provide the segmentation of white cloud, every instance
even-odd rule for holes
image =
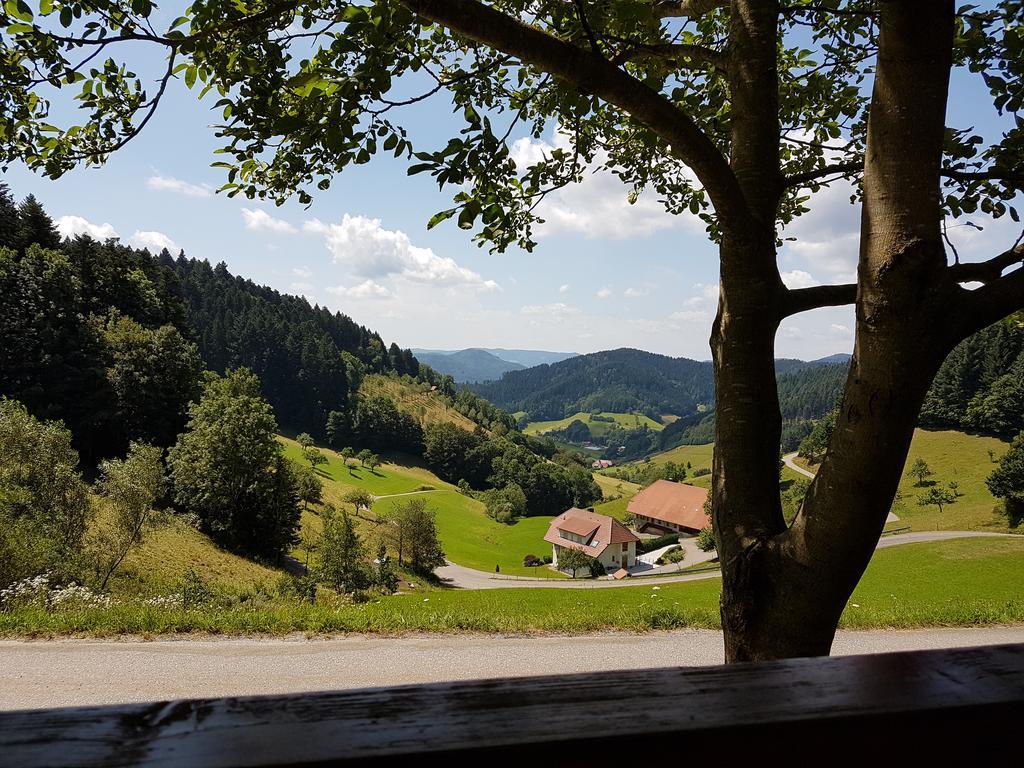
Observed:
[[[849,327],[845,325],[841,324],[834,323],[830,325],[830,329],[835,333],[839,335],[849,335],[851,332]]]
[[[279,234],[289,234],[297,231],[293,225],[284,220],[273,217],[262,210],[258,209],[242,208],[242,214],[246,228],[256,231],[267,231]]]
[[[345,214],[340,224],[326,224],[317,219],[305,221],[304,231],[323,236],[335,262],[344,266],[353,274],[369,280],[395,276],[412,282],[441,287],[467,287],[484,291],[501,290],[494,280],[486,280],[478,273],[457,264],[453,258],[439,256],[430,249],[415,246],[403,231],[383,229],[379,220]]]
[[[197,185],[178,179],[171,177],[166,177],[159,175],[155,175],[146,180],[146,185],[149,189],[161,191],[170,191],[193,197],[209,197],[213,194],[213,190],[207,185]]]
[[[808,272],[801,270],[794,270],[781,273],[781,278],[787,287],[792,289],[797,288],[805,288],[819,285],[819,282]]]
[[[595,295],[599,299],[603,300],[608,298],[612,295],[612,291],[609,287],[604,287],[597,291]]]
[[[305,279],[310,279],[313,275],[312,270],[305,266],[301,267],[293,268],[291,273],[295,276]]]
[[[680,322],[692,322],[707,323],[712,319],[712,315],[707,310],[682,310],[672,313],[669,317],[670,320]]]
[[[589,239],[633,239],[647,237],[657,231],[685,224],[701,232],[705,231],[703,224],[690,214],[670,215],[652,194],[642,194],[632,205],[628,199],[630,188],[611,172],[588,169],[581,182],[569,185],[549,194],[538,208],[538,213],[545,222],[536,229],[538,237],[563,233],[580,234]],[[571,151],[568,135],[556,130],[551,142],[529,138],[520,138],[511,146],[511,155],[521,172],[541,160],[555,148]],[[595,158],[594,169],[608,161],[606,153],[599,152]]]
[[[62,237],[72,238],[83,234],[100,241],[118,237],[114,228],[110,223],[95,224],[80,216],[74,215],[66,215],[58,218],[54,223]]]
[[[631,299],[636,298],[640,298],[648,295],[649,291],[632,287],[628,287],[624,292],[624,296]]]
[[[132,242],[141,248],[146,248],[151,251],[158,252],[165,248],[171,252],[178,250],[178,246],[170,237],[163,233],[156,231],[145,231],[137,230],[131,237]]]
[[[580,308],[572,305],[568,305],[562,302],[556,302],[544,305],[526,305],[520,308],[520,314],[530,316],[543,316],[557,318],[578,314],[581,312]]]
[[[343,297],[355,299],[380,299],[393,297],[393,293],[386,287],[370,279],[369,279],[360,284],[347,288],[342,286],[330,287],[327,289],[329,293]]]
[[[294,282],[290,284],[290,292],[308,297],[311,296],[314,290],[314,286],[311,284],[303,282]]]
[[[559,293],[561,294],[565,294],[569,292],[571,286],[568,284],[564,284],[559,287]]]

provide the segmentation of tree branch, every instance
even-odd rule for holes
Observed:
[[[1003,181],[1024,188],[1024,172],[1008,171],[1004,169],[994,168],[982,171],[967,171],[949,168],[944,168],[939,172],[942,177],[965,182],[983,180]]]
[[[739,185],[722,152],[688,115],[647,85],[593,52],[572,45],[475,0],[399,0],[402,4],[423,18],[445,27],[454,32],[517,58],[525,64],[534,66],[583,91],[598,97],[619,108],[665,141],[671,153],[690,167],[707,190],[720,218],[742,223],[749,219],[749,210]]]
[[[839,285],[826,285],[795,289],[787,289],[784,295],[779,320],[790,316],[814,309],[829,306],[842,306],[855,303],[857,291],[857,284],[841,284]]]
[[[967,334],[981,329],[1024,307],[1024,245],[1019,242],[1014,247],[988,261],[977,264],[962,264],[951,266],[949,270],[959,282],[978,279],[987,283],[976,290],[965,291]],[[1005,267],[1021,264],[1019,268],[1004,276],[1000,276]]]
[[[999,279],[1006,268],[1015,264],[1024,262],[1024,245],[1016,244],[1015,246],[987,261],[978,263],[960,263],[952,265],[948,268],[949,275],[958,283],[977,281],[985,283],[991,283]]]
[[[826,165],[806,172],[795,174],[785,177],[784,182],[785,188],[797,187],[813,181],[833,175],[845,176],[863,170],[864,162],[862,157],[845,162]]]
[[[654,11],[656,15],[662,18],[676,17],[697,18],[710,12],[720,7],[725,7],[729,5],[729,0],[657,0],[654,4]]]
[[[642,59],[654,58],[677,63],[681,59],[689,59],[695,62],[709,65],[724,70],[729,68],[729,55],[703,46],[694,45],[665,43],[656,45],[635,44],[636,48],[624,52],[614,59],[615,63],[620,63]]]

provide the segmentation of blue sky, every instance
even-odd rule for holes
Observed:
[[[3,178],[19,197],[33,192],[67,233],[86,231],[155,250],[164,245],[193,257],[226,262],[233,272],[341,311],[404,347],[459,348],[468,346],[532,348],[582,352],[629,346],[677,356],[709,359],[708,338],[717,295],[717,260],[700,224],[689,216],[666,215],[651,196],[630,207],[623,184],[609,174],[594,176],[549,198],[541,212],[548,220],[533,254],[514,250],[495,256],[478,247],[451,221],[427,232],[426,222],[434,212],[450,206],[452,190],[441,191],[425,176],[407,177],[403,162],[381,156],[368,165],[349,168],[307,209],[295,202],[280,207],[212,193],[224,180],[222,170],[209,168],[217,142],[208,126],[217,119],[209,110],[177,81],[148,129],[100,168],[74,170],[55,183],[15,166]],[[816,197],[808,214],[785,233],[798,239],[781,250],[780,267],[793,286],[853,280],[856,261],[858,209],[848,203],[849,188],[839,184]],[[808,359],[852,350],[852,308],[821,310],[790,319],[779,331],[778,356]],[[999,127],[988,104],[979,80],[956,76],[950,102],[951,124],[991,133]],[[951,231],[965,260],[984,259],[1006,248],[1016,237],[1015,225],[1005,219],[978,230],[958,226]],[[448,107],[441,100],[418,106],[404,121],[418,147],[437,146],[447,139]],[[543,148],[522,138],[513,153],[525,157]]]

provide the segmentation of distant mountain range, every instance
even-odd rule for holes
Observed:
[[[477,393],[508,412],[525,412],[531,421],[555,420],[580,411],[641,412],[657,419],[661,414],[673,414],[683,417],[696,413],[700,406],[714,408],[714,376],[711,362],[669,357],[639,350],[626,348],[577,356],[552,364],[505,372],[498,381],[483,381],[472,386]],[[814,390],[814,404],[808,407],[802,402],[791,403],[796,416],[832,406],[831,390],[841,378],[850,355],[834,355],[814,361],[779,359],[775,365],[780,376],[780,396],[793,396],[793,400],[803,401],[808,389]],[[430,363],[418,352],[417,358]],[[806,376],[795,375],[806,370]],[[819,386],[826,379],[829,385]]]
[[[505,373],[543,364],[556,363],[577,356],[576,353],[548,352],[549,351],[493,348],[469,348],[461,350],[444,350],[414,349],[417,359],[440,373],[451,376],[459,383],[474,383],[499,379]]]

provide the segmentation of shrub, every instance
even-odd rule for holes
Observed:
[[[694,478],[709,475],[711,474],[711,468],[700,468],[693,471],[692,476]]]
[[[317,583],[315,579],[309,575],[297,576],[291,576],[287,575],[281,577],[278,583],[278,593],[283,597],[296,599],[301,602],[315,603],[317,594]]]
[[[686,553],[684,547],[679,547],[669,551],[659,558],[658,563],[661,564],[671,564],[683,561]]]
[[[186,570],[179,585],[182,607],[188,609],[202,606],[212,601],[214,593],[206,581],[198,571],[191,567]]]
[[[535,567],[539,566],[543,564],[543,560],[535,555],[531,554],[527,554],[523,560],[523,565],[526,567]]]
[[[650,539],[643,539],[637,543],[637,550],[638,554],[645,554],[669,545],[678,543],[679,539],[679,534],[667,534]]]
[[[711,527],[706,527],[701,529],[697,537],[697,544],[698,548],[705,552],[709,552],[717,548],[717,544]]]

